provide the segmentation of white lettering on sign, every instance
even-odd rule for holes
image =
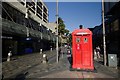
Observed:
[[[85,35],[89,33],[84,32],[78,32],[80,33],[76,33],[76,35]]]
[[[6,39],[13,39],[13,37],[3,36],[1,36],[1,38]]]

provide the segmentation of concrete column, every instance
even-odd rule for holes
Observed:
[[[35,0],[35,16],[37,13],[37,0]]]
[[[42,4],[42,22],[43,20],[43,16],[44,10],[43,12],[44,6]]]

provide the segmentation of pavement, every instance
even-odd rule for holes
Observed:
[[[42,61],[42,55],[44,54],[36,53],[32,53],[34,54],[29,54],[23,55],[19,56],[21,55],[15,56],[14,56],[10,59],[12,60],[8,62],[6,61],[2,62],[2,72],[4,76],[4,78],[14,78],[17,74],[26,72],[28,70],[31,68],[32,68],[38,65],[41,65]],[[51,53],[51,51],[46,51],[42,53],[46,53],[46,54],[48,58],[49,59],[57,54],[55,54],[56,52],[54,49]]]
[[[52,78],[50,79],[55,78],[59,79],[66,78],[72,79],[75,78],[79,78],[77,79],[82,78],[112,78],[116,79],[120,78],[120,73],[119,69],[113,68],[106,66],[105,66],[101,63],[102,61],[101,59],[97,60],[94,60],[94,66],[97,72],[78,71],[77,70],[73,71],[70,71],[70,63],[68,59],[71,55],[69,54],[65,54],[59,58],[59,63],[56,63],[56,52],[55,50],[51,51],[53,52],[49,51],[44,52],[46,53],[48,58],[48,62],[46,63],[42,63],[42,54],[37,53],[25,55],[23,56],[18,56],[13,60],[9,62],[6,62],[8,61],[2,63],[3,70],[1,71],[3,71],[4,79],[11,78],[11,79],[13,78],[17,80],[19,79],[20,80],[24,80],[29,78],[36,79],[34,80],[41,78],[39,79]]]

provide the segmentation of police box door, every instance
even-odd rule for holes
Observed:
[[[76,39],[76,64],[80,66],[90,66],[90,59],[91,61],[90,56],[90,51],[89,53],[90,49],[90,44],[89,39],[89,35],[77,35],[75,39]]]

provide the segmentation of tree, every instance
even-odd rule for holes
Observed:
[[[64,22],[60,16],[58,19],[58,36],[59,34],[61,38],[62,39],[60,40],[64,42],[64,40],[67,40],[68,43],[69,35],[69,30],[64,28],[66,27],[64,23]],[[61,42],[61,43],[62,43],[63,42]]]
[[[58,28],[58,34],[60,35],[64,35],[65,31],[65,25],[63,20],[61,20],[63,19],[59,17],[58,20],[58,25],[59,23]]]
[[[65,26],[64,22],[60,16],[58,19],[58,25],[59,23],[58,28],[58,35],[63,35],[67,36],[69,34],[69,30],[65,29],[66,26]]]
[[[69,34],[69,30],[65,29],[65,34],[63,35],[68,36]]]

